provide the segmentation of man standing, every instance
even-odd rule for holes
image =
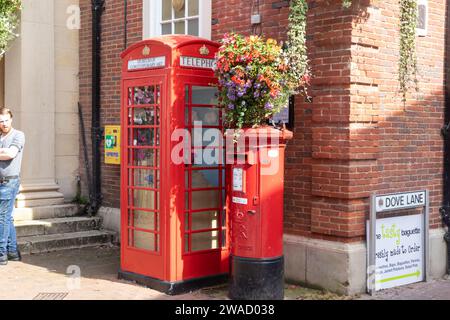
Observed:
[[[12,120],[13,116],[11,111],[6,108],[0,108],[0,204],[0,265],[6,265],[10,261],[20,261],[21,257],[17,245],[16,232],[14,224],[13,213],[15,199],[19,189],[20,181],[19,177],[23,152],[25,141],[25,136],[23,132],[12,128]]]

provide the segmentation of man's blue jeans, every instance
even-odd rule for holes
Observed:
[[[0,256],[5,256],[9,253],[17,253],[17,245],[16,232],[14,224],[13,213],[15,201],[16,196],[19,190],[20,183],[20,179],[12,179],[7,182],[0,183]]]

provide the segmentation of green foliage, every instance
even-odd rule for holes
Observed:
[[[78,194],[77,194],[72,201],[72,203],[83,205],[85,205],[89,203],[89,200],[85,197]]]
[[[349,8],[352,4],[352,0],[343,0],[342,2],[342,6],[345,8]]]
[[[402,94],[402,99],[404,103],[406,100],[406,94],[413,82],[417,91],[417,80],[416,76],[417,72],[416,39],[416,31],[418,10],[416,0],[400,0],[400,49],[399,74],[400,90]]]
[[[21,0],[0,0],[0,56],[3,56],[7,49],[9,44],[12,40],[19,35],[15,33],[19,20],[19,14],[21,7]]]
[[[307,0],[291,0],[289,18],[287,48],[282,52],[289,67],[289,71],[285,75],[291,79],[287,82],[293,86],[289,89],[294,93],[299,93],[299,90],[306,90],[307,85],[309,84],[310,76],[309,60],[307,56],[306,37],[306,31],[308,7]]]

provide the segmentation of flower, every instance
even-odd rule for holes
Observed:
[[[300,84],[307,84],[310,80],[306,74],[301,77],[294,77],[289,75],[291,69],[290,62],[282,48],[273,38],[265,40],[259,36],[253,35],[245,37],[239,34],[227,33],[221,41],[221,46],[217,53],[217,67],[215,71],[218,78],[219,90],[219,104],[225,107],[225,125],[230,128],[256,127],[266,123],[271,116],[287,106],[289,97]]]

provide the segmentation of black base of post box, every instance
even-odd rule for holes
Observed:
[[[228,279],[228,274],[223,274],[199,278],[190,279],[182,281],[170,282],[126,271],[119,270],[118,275],[118,279],[122,279],[136,282],[137,283],[169,295],[176,295],[185,293],[205,287],[226,283]]]
[[[246,258],[234,256],[230,256],[231,270],[229,292],[229,298],[237,300],[284,300],[284,256],[272,259],[258,259]]]

